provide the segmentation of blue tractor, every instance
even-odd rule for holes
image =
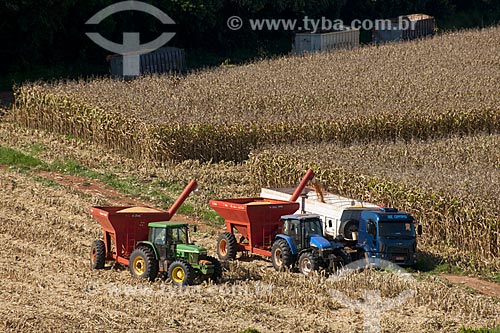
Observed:
[[[323,237],[323,224],[319,215],[311,214],[295,214],[280,217],[283,226],[282,233],[276,235],[271,252],[273,266],[278,272],[289,268],[298,267],[301,273],[308,275],[312,272],[322,268],[328,270],[332,271],[351,262],[351,256],[345,251],[343,243],[329,240]]]

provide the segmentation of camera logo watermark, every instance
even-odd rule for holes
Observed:
[[[404,19],[404,17],[400,17],[395,21],[389,19],[369,20],[353,20],[350,24],[346,24],[343,20],[338,19],[334,20],[324,17],[317,19],[310,18],[306,16],[300,20],[298,19],[271,19],[267,18],[259,19],[248,19],[248,25],[252,31],[302,31],[315,33],[319,31],[346,30],[344,28],[370,30],[415,30],[417,22]],[[227,26],[230,30],[237,31],[244,27],[246,22],[240,16],[230,16],[226,22]]]
[[[100,33],[85,33],[91,40],[106,50],[119,54],[123,56],[123,76],[138,76],[140,73],[140,55],[149,53],[163,46],[174,37],[175,33],[171,32],[164,32],[156,39],[148,43],[140,44],[140,34],[136,32],[123,32],[123,43],[119,44],[105,39]],[[138,1],[123,1],[109,6],[103,9],[90,18],[86,23],[96,25],[109,16],[124,11],[139,11],[147,13],[155,17],[163,24],[175,24],[175,22],[166,14],[158,8],[146,3]]]
[[[401,291],[396,297],[385,299],[381,297],[380,290],[364,290],[363,301],[354,300],[338,290],[330,290],[329,293],[336,301],[348,308],[361,312],[364,317],[364,333],[377,333],[381,332],[381,314],[402,305],[415,295],[415,289]],[[370,268],[376,268],[396,274],[401,281],[412,284],[417,283],[415,279],[401,267],[391,262],[382,259],[374,258],[369,258],[353,262],[344,267],[334,275],[328,279],[332,282],[338,281],[352,274],[354,274],[363,269]]]

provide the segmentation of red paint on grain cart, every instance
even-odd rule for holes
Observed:
[[[280,219],[281,216],[293,213],[299,208],[299,203],[271,199],[259,198],[240,198],[236,199],[212,200],[209,203],[214,210],[226,220],[226,227],[229,232],[234,233],[234,229],[244,237],[238,241],[238,251],[247,251],[266,256],[271,256],[271,246],[275,235],[281,232],[282,226]]]
[[[121,264],[128,265],[130,255],[135,248],[137,242],[147,240],[149,231],[148,223],[153,222],[169,221],[175,214],[177,210],[186,199],[192,191],[196,190],[198,184],[193,179],[187,186],[168,211],[147,207],[91,207],[90,212],[100,224],[102,226],[107,260],[115,260]]]
[[[296,212],[300,205],[294,201],[299,197],[309,181],[313,179],[315,175],[310,168],[303,177],[301,181],[292,195],[289,201],[278,200],[258,197],[259,198],[244,198],[217,200],[211,200],[209,203],[214,210],[225,219],[227,231],[235,238],[234,233],[235,231],[242,235],[236,240],[237,246],[237,251],[249,251],[253,253],[265,256],[271,256],[271,249],[274,239],[277,234],[282,232],[282,226],[281,217]],[[222,244],[218,242],[218,248],[225,248],[228,240],[224,240]]]

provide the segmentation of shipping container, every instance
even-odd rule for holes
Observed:
[[[294,38],[293,53],[302,54],[306,52],[318,52],[346,48],[354,48],[359,46],[359,38],[360,34],[359,29],[356,29],[347,27],[343,27],[334,31],[329,31],[325,32],[323,31],[315,33],[310,32],[296,33]]]
[[[167,73],[182,73],[186,71],[185,57],[185,53],[183,49],[172,47],[164,47],[148,53],[140,55],[140,74]],[[123,77],[123,56],[119,55],[114,55],[109,57],[110,63],[110,69],[112,77]]]
[[[412,40],[434,35],[436,26],[434,17],[424,14],[412,14],[401,16],[389,20],[390,24],[385,25],[380,24],[372,30],[372,39],[374,43],[394,42],[408,40]]]

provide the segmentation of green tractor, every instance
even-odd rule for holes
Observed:
[[[149,228],[149,234],[148,241],[144,241],[138,242],[136,249],[131,253],[129,268],[132,275],[139,278],[147,278],[150,280],[154,280],[158,273],[158,271],[166,273],[168,278],[176,285],[187,285],[191,284],[195,278],[201,276],[210,278],[216,282],[222,277],[222,270],[220,262],[215,258],[207,255],[207,251],[205,248],[189,243],[188,234],[188,225],[184,223],[174,222],[152,222],[148,224]]]

